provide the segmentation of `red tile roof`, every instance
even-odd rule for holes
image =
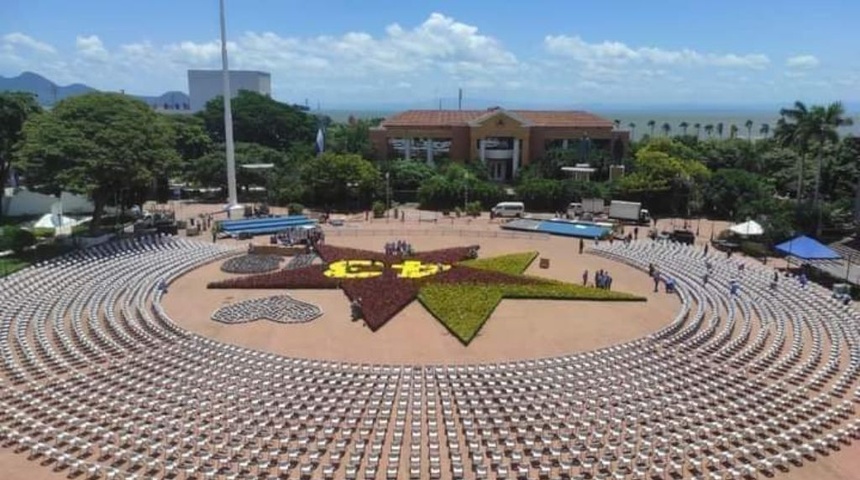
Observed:
[[[383,121],[381,127],[420,127],[462,126],[491,115],[496,112],[489,110],[409,110],[394,115]],[[516,118],[521,118],[531,123],[531,126],[554,127],[573,127],[610,128],[614,125],[611,121],[590,113],[582,111],[522,110],[499,110],[509,113]]]

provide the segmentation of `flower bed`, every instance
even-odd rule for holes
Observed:
[[[617,292],[554,281],[544,281],[531,284],[472,284],[454,283],[448,284],[438,283],[428,284],[421,288],[418,297],[423,306],[455,336],[465,345],[471,342],[489,318],[502,299],[596,300],[601,301],[645,301],[644,298],[621,292]]]
[[[363,280],[343,280],[342,289],[350,300],[360,299],[363,317],[369,328],[373,331],[377,330],[415,299],[418,293],[418,286],[416,282],[400,279],[393,270],[387,270],[380,276]]]
[[[339,280],[324,276],[325,266],[321,265],[312,265],[308,267],[291,270],[282,270],[272,273],[248,277],[233,278],[209,283],[207,288],[218,289],[238,288],[243,289],[330,289],[338,287]]]
[[[495,271],[515,275],[523,274],[530,265],[539,254],[535,250],[530,252],[516,253],[481,259],[467,260],[460,263],[460,265],[485,270]]]
[[[519,275],[515,275],[494,271],[468,267],[456,266],[456,267],[432,277],[432,282],[438,284],[479,284],[483,285],[506,284],[540,284],[548,282],[549,280]]]

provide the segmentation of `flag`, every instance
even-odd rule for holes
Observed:
[[[321,155],[324,151],[325,145],[325,140],[323,132],[321,128],[318,131],[316,138],[316,153]]]

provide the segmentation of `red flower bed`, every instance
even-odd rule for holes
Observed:
[[[366,250],[342,247],[324,244],[317,247],[317,252],[321,259],[327,263],[331,263],[342,260],[372,260],[381,261],[387,264],[390,263],[390,258],[385,255],[381,252],[377,252]]]
[[[471,251],[478,248],[477,246],[469,246],[467,247],[457,247],[424,252],[420,252],[409,258],[411,260],[419,260],[426,263],[440,263],[452,265],[458,262],[469,259]]]
[[[246,277],[233,278],[209,283],[207,288],[218,289],[236,288],[243,289],[329,289],[338,287],[338,280],[327,277],[322,273],[327,269],[322,265],[312,265],[307,267],[291,270],[282,270],[272,273]]]
[[[517,275],[513,275],[495,271],[485,270],[462,266],[455,266],[449,270],[431,277],[426,278],[433,283],[448,284],[509,284],[513,285],[534,284],[541,284],[546,282],[540,279]]]
[[[343,280],[341,287],[350,300],[360,299],[364,320],[372,331],[376,331],[392,318],[416,298],[418,293],[418,286],[416,282],[398,278],[393,270],[386,270],[381,276],[362,280]]]

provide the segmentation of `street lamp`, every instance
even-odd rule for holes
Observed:
[[[468,182],[470,177],[467,171],[464,175],[464,212],[468,207]]]

